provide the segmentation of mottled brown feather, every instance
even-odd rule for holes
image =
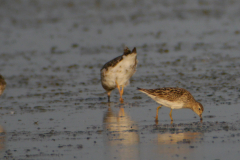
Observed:
[[[0,77],[0,94],[1,96],[4,91],[6,87],[6,83],[3,76],[1,74]]]
[[[6,83],[3,76],[1,74],[0,77],[0,85],[5,86],[6,84]]]
[[[113,67],[117,65],[120,61],[122,61],[124,54],[125,56],[131,54],[132,53],[136,53],[134,52],[130,52],[132,51],[128,49],[130,48],[126,47],[124,50],[124,51],[123,55],[117,57],[110,61],[105,64],[104,65],[101,69],[101,70],[106,69],[107,71],[109,67]]]
[[[195,101],[194,97],[191,94],[191,93],[186,90],[182,88],[172,88],[168,87],[168,88],[149,89],[145,89],[139,88],[137,89],[140,90],[154,96],[158,96],[157,97],[171,101],[182,100],[189,101],[193,100]]]

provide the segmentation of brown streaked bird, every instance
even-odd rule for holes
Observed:
[[[0,77],[0,94],[1,96],[4,90],[5,90],[6,84],[6,83],[3,76],[1,74]]]
[[[161,104],[159,107],[157,107],[156,115],[155,120],[158,121],[158,110],[163,106],[171,108],[169,115],[171,119],[171,121],[173,121],[172,116],[172,109],[178,109],[187,108],[192,110],[199,116],[201,121],[202,121],[202,114],[204,110],[204,109],[201,103],[197,102],[191,94],[190,92],[182,88],[169,88],[171,87],[167,88],[149,89],[147,89],[138,88],[136,89],[146,94],[158,103]]]
[[[129,84],[129,80],[136,71],[137,61],[137,54],[135,46],[132,51],[130,50],[126,47],[124,50],[124,51],[123,55],[119,56],[108,62],[102,67],[101,72],[101,82],[103,87],[107,92],[108,98],[108,102],[110,102],[110,97],[111,91],[115,89],[116,88],[118,88],[120,96],[120,102],[123,102],[123,98],[122,97],[124,89],[124,87],[128,85]]]

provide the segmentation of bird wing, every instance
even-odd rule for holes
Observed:
[[[107,71],[109,67],[113,67],[117,65],[123,58],[122,54],[121,56],[119,56],[110,61],[105,64],[104,65],[101,69],[101,70],[106,69]]]
[[[174,101],[180,99],[181,99],[181,98],[184,94],[188,94],[189,92],[187,90],[180,88],[160,88],[158,89],[138,89],[141,91],[146,92],[146,93],[151,95],[154,96],[165,99],[168,99],[170,101]]]

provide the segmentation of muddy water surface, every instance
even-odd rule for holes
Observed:
[[[4,76],[7,86],[4,92],[0,97],[0,152],[1,159],[140,159],[235,159],[239,158],[240,130],[239,88],[240,80],[240,72],[239,1],[110,1],[106,0],[102,1],[42,1],[38,0],[24,1],[0,1],[0,74]],[[131,83],[124,91],[124,103],[120,104],[117,90],[112,92],[111,103],[107,104],[107,96],[100,83],[100,70],[104,63],[122,54],[124,46],[137,48],[139,62],[136,74],[131,78]],[[137,91],[137,87],[147,88],[168,87],[182,87],[190,91],[196,99],[204,105],[203,123],[191,110],[174,110],[172,114],[174,122],[170,124],[169,109],[163,107],[159,112],[159,123],[154,123],[154,117],[158,104],[145,95]]]

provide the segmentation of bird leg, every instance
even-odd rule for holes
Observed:
[[[124,85],[122,85],[121,87],[120,96],[120,100],[122,104],[123,102],[124,101],[122,97],[124,90]]]
[[[122,94],[123,96],[123,90],[124,86],[122,86],[118,85],[117,81],[114,82],[116,83],[120,96],[120,102],[123,103]],[[122,89],[121,90],[121,88],[122,88]]]
[[[117,82],[117,81],[115,81],[116,84],[120,95],[121,97],[121,89]]]
[[[155,122],[158,122],[158,112],[159,110],[162,106],[161,105],[157,107],[156,113]]]
[[[173,121],[172,114],[172,108],[169,114],[170,118],[171,118],[171,123]]]
[[[107,92],[108,98],[108,102],[110,102],[110,96],[111,92]]]

